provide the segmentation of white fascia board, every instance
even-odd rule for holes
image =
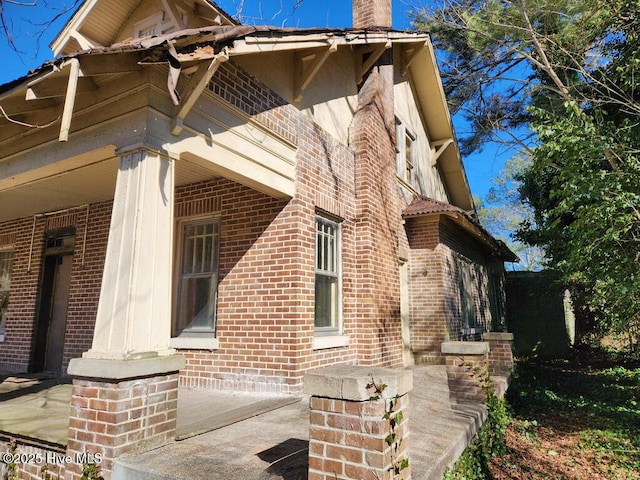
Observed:
[[[72,17],[61,31],[56,36],[48,46],[53,50],[55,56],[59,55],[60,52],[68,40],[72,35],[74,31],[79,31],[80,26],[98,2],[98,0],[86,0],[81,6],[77,12]]]

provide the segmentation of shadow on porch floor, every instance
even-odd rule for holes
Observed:
[[[16,438],[26,443],[40,446],[64,452],[67,440],[71,391],[70,379],[57,377],[49,374],[0,374],[0,437]],[[181,440],[232,424],[239,421],[300,401],[301,397],[267,395],[244,393],[200,391],[181,389],[178,396],[177,440]]]

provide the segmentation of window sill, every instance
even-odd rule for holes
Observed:
[[[180,336],[169,339],[171,348],[187,350],[191,349],[196,350],[215,350],[219,348],[217,338],[206,336]]]
[[[312,343],[312,349],[315,350],[327,349],[332,348],[345,347],[349,346],[349,335],[326,335],[324,336],[314,336]]]

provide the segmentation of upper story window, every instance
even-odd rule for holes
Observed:
[[[340,273],[341,265],[340,224],[323,216],[317,215],[316,220],[316,258],[315,281],[315,327],[317,333],[337,333],[340,328],[340,322],[341,300],[340,296],[341,284],[341,277]]]
[[[151,17],[149,17],[141,22],[137,23],[134,28],[134,38],[140,38],[144,37],[161,35],[163,32],[163,13],[159,12]]]
[[[215,333],[220,233],[220,226],[218,218],[193,221],[186,221],[180,224],[180,250],[178,275],[177,309],[173,335],[178,336],[184,333],[189,334],[211,334]]]
[[[0,339],[4,339],[6,319],[8,305],[8,301],[11,282],[11,276],[13,256],[13,250],[0,250]]]
[[[416,143],[416,136],[397,116],[395,120],[396,134],[396,150],[397,172],[397,176],[409,185],[414,185],[416,172],[416,156],[417,152]]]

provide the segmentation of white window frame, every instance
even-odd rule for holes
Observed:
[[[148,36],[158,36],[164,34],[163,27],[163,19],[164,17],[163,12],[159,12],[151,16],[134,25],[134,38],[142,38]],[[156,32],[152,34],[148,32],[154,28]]]
[[[416,149],[416,143],[417,137],[415,133],[409,129],[406,125],[397,115],[395,118],[396,144],[395,148],[396,152],[396,157],[397,175],[399,179],[410,186],[414,186],[416,174],[416,160],[417,156]]]
[[[0,257],[8,253],[8,282],[4,289],[0,284],[0,300],[4,305],[8,305],[8,297],[10,293],[11,286],[12,268],[13,270],[14,251],[13,247],[4,247],[0,249]],[[5,337],[6,315],[6,309],[3,313],[1,309],[0,312],[0,342],[4,342]],[[3,306],[0,303],[0,308]]]
[[[188,218],[179,220],[177,230],[177,242],[175,267],[174,310],[172,329],[174,335],[171,339],[170,345],[174,348],[185,349],[202,349],[213,350],[218,348],[218,342],[216,337],[217,319],[217,301],[219,278],[219,273],[221,228],[219,216],[208,216],[196,218]],[[204,278],[202,274],[193,274],[183,273],[184,252],[186,228],[198,225],[214,225],[214,236],[215,236],[212,255],[214,266],[212,270],[208,273],[214,283],[212,288],[213,300],[213,307],[210,327],[190,328],[185,328],[181,331],[177,331],[182,306],[181,299],[183,284],[185,277],[192,278]]]
[[[342,231],[341,224],[338,220],[322,213],[318,213],[315,218],[315,280],[316,278],[314,309],[314,327],[316,336],[332,336],[341,335],[342,331],[342,254],[341,235]],[[317,326],[318,319],[317,304],[318,292],[317,281],[319,276],[326,278],[332,278],[336,280],[335,293],[336,298],[332,300],[335,302],[334,313],[330,326]],[[333,228],[334,233],[333,238],[333,248],[327,250],[330,258],[320,258],[321,252],[321,248],[320,244],[321,238],[329,239],[332,237],[319,231],[319,225],[325,225]],[[319,348],[330,348],[331,345],[319,346],[319,344],[325,345],[327,342],[318,341],[316,346]],[[330,269],[318,268],[321,264],[326,265],[333,263]]]

